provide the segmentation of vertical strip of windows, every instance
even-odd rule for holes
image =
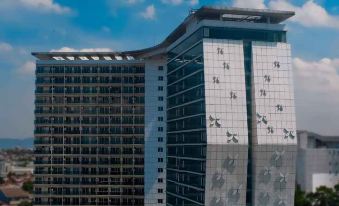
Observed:
[[[250,41],[244,41],[243,45],[244,55],[245,78],[246,90],[246,98],[247,102],[246,106],[247,108],[247,114],[248,136],[248,157],[247,176],[247,181],[246,200],[246,204],[247,206],[251,206],[252,204],[252,148],[252,115],[252,63],[252,42]]]
[[[167,83],[167,151],[167,205],[204,205],[205,173],[205,163],[206,153],[205,155],[206,143],[205,139],[206,133],[204,97],[204,82],[203,61],[202,52],[203,54],[202,42],[193,42],[189,45],[184,41],[168,54],[172,58],[168,60]]]

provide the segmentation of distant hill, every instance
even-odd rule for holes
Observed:
[[[26,148],[33,148],[33,138],[16,139],[12,138],[0,138],[0,149],[5,149],[17,147]]]

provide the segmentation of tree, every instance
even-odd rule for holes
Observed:
[[[339,195],[339,184],[336,184],[334,187],[336,193]]]
[[[32,203],[27,201],[23,201],[19,203],[18,206],[32,206]]]
[[[295,198],[295,206],[339,206],[339,184],[338,184],[334,186],[334,188],[335,189],[324,186],[319,187],[315,192],[307,193],[307,194],[301,190],[299,186],[296,187]]]
[[[23,184],[22,189],[30,193],[34,192],[33,191],[33,185],[32,181],[28,181],[24,183]]]
[[[304,191],[302,191],[299,185],[297,185],[295,193],[295,206],[311,206],[311,204],[309,200],[307,199],[306,194]]]
[[[317,188],[316,192],[307,194],[307,198],[311,201],[313,206],[339,206],[339,202],[336,202],[337,197],[336,197],[337,195],[333,189],[325,186],[319,186],[321,187]]]

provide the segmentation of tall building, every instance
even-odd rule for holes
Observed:
[[[69,53],[65,52],[38,52],[33,54],[37,59],[35,139],[35,205],[221,205],[266,205],[293,206],[296,148],[294,103],[290,47],[286,40],[286,31],[283,21],[294,15],[294,12],[216,7],[203,7],[193,12],[159,45],[143,50],[120,52]]]
[[[298,145],[297,168],[297,172],[296,181],[302,190],[306,192],[315,192],[318,187],[322,186],[333,187],[337,184],[339,184],[339,136],[323,136],[312,132],[304,131],[298,131]]]
[[[34,205],[140,205],[165,204],[165,174],[166,160],[165,155],[166,121],[166,67],[161,59],[140,60],[135,58],[130,53],[33,53],[37,58],[36,80],[35,119],[35,176]]]

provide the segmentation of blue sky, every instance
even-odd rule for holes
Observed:
[[[297,128],[332,135],[339,134],[339,31],[339,2],[332,0],[199,0],[74,0],[1,0],[0,7],[0,138],[21,138],[33,136],[34,66],[34,58],[29,54],[33,51],[63,51],[94,50],[101,51],[138,49],[151,46],[160,42],[186,17],[191,8],[198,8],[203,5],[219,5],[243,7],[276,9],[296,11],[297,15],[286,23],[289,31],[288,40],[292,45],[296,100],[297,122]]]

